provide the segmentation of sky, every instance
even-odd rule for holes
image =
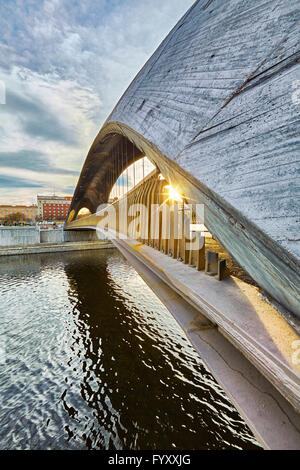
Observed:
[[[86,156],[93,140],[120,97],[141,68],[171,29],[195,0],[0,0],[0,204],[35,204],[37,194],[72,195]]]

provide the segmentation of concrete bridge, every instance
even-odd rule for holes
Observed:
[[[88,154],[74,195],[65,230],[104,230],[174,315],[204,360],[265,448],[300,448],[300,329],[299,204],[297,133],[299,106],[296,87],[299,82],[299,53],[298,49],[299,13],[296,1],[254,0],[250,4],[241,0],[198,0],[177,24],[133,81],[100,131]],[[112,205],[107,205],[111,191],[119,176],[133,163],[146,156],[157,169]]]

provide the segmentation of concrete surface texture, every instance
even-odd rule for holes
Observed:
[[[94,232],[96,230],[76,231],[64,231],[61,229],[43,229],[41,230],[37,227],[0,227],[0,247],[11,246],[22,246],[40,244],[60,244],[62,243],[106,240],[106,238],[103,234]]]
[[[299,223],[299,147],[295,137],[299,131],[299,105],[293,99],[296,81],[300,79],[299,44],[300,10],[298,0],[251,1],[237,0],[208,2],[199,0],[187,13],[171,32],[138,75],[107,120],[125,123],[158,147],[161,152],[175,162],[248,218],[291,253],[300,258]]]
[[[87,207],[92,213],[96,211],[98,204],[106,202],[110,190],[107,175],[112,173],[112,183],[117,179],[116,166],[121,171],[131,162],[145,155],[154,163],[172,186],[177,186],[187,199],[203,203],[205,207],[205,225],[243,269],[270,295],[295,314],[300,315],[299,220],[299,175],[297,133],[299,105],[295,99],[295,87],[300,74],[298,43],[300,16],[297,0],[254,0],[250,3],[243,0],[198,0],[177,24],[143,68],[124,94],[96,138],[89,152],[72,202],[70,214],[76,215],[82,207]],[[122,156],[122,166],[115,161],[118,154]],[[84,226],[83,221],[75,221],[79,225]]]
[[[40,243],[61,243],[64,241],[63,238],[63,231],[61,230],[54,230],[49,229],[51,230],[40,230]]]
[[[29,245],[36,244],[40,243],[40,234],[38,228],[34,227],[0,227],[0,246],[6,246]]]

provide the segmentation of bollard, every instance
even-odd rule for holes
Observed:
[[[221,281],[228,277],[230,273],[229,272],[226,266],[226,259],[220,259],[218,262],[218,269],[217,280],[220,281]]]
[[[216,276],[218,273],[218,253],[207,251],[206,254],[205,274],[206,274],[210,276]]]

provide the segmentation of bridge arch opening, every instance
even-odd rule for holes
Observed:
[[[154,160],[146,157],[146,151],[135,144],[134,140],[117,131],[107,133],[99,139],[96,139],[89,152],[88,157],[81,174],[81,181],[89,181],[89,185],[81,184],[77,186],[73,199],[69,216],[67,223],[77,220],[81,209],[85,208],[89,210],[91,214],[96,213],[99,206],[110,202],[115,198],[119,198],[130,190],[140,181],[144,174],[145,176],[155,168]]]
[[[127,168],[135,168],[137,173],[137,165],[141,165],[142,161],[149,161],[150,165],[157,170],[156,174],[162,185],[164,199],[176,203],[198,203],[206,205],[207,195],[189,183],[192,175],[187,175],[180,170],[176,163],[172,163],[169,159],[150,143],[132,129],[120,123],[109,123],[103,127],[92,146],[83,169],[72,203],[71,209],[75,211],[74,221],[83,207],[88,208],[92,214],[97,213],[98,207],[109,202],[118,203],[127,192]],[[210,247],[215,251],[224,252],[223,246],[218,244],[214,238],[215,245]],[[212,246],[210,227],[204,229],[208,238],[207,244]],[[138,179],[133,185],[128,185],[128,192],[131,193],[135,185],[139,188]]]
[[[84,207],[80,209],[77,215],[77,219],[83,218],[87,217],[91,215],[91,211],[88,208]]]
[[[109,195],[108,203],[112,203],[124,196],[149,175],[156,168],[146,156],[139,159],[131,164],[122,172],[113,186]]]
[[[244,218],[240,221],[240,213],[213,190],[197,179],[179,163],[179,156],[172,159],[162,152],[156,145],[134,129],[121,122],[109,121],[103,126],[91,147],[86,160],[71,204],[70,213],[74,210],[74,216],[72,221],[68,220],[66,227],[72,224],[81,208],[87,206],[93,215],[101,204],[107,204],[111,190],[120,175],[130,164],[146,155],[163,175],[171,186],[187,200],[204,205],[205,211],[205,225],[214,238],[225,248],[232,258],[238,262],[243,270],[261,287],[286,308],[298,315],[298,306],[299,290],[295,280],[299,274],[299,268],[294,259],[283,250],[278,251],[278,245],[248,219]],[[280,290],[274,284],[272,276],[281,270],[285,275]],[[257,260],[257,252],[258,248],[260,253],[260,260],[259,264],[250,260]],[[247,243],[251,237],[256,241],[252,244]],[[271,273],[266,277],[265,272]]]

